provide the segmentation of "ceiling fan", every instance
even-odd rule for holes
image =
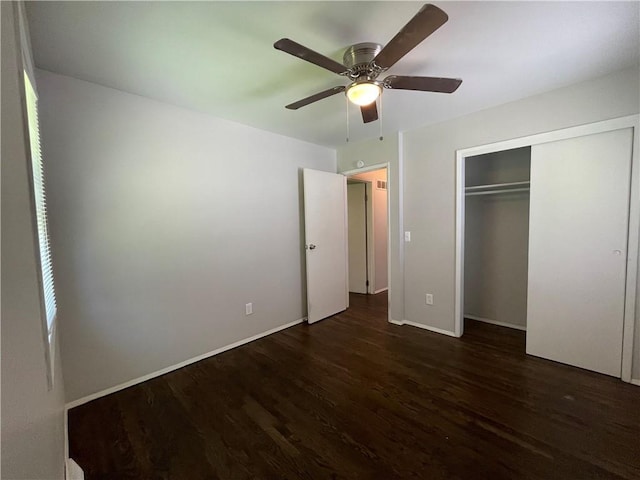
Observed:
[[[358,43],[347,48],[343,56],[342,64],[310,49],[287,38],[279,39],[273,47],[350,79],[351,83],[345,86],[337,86],[310,96],[290,104],[285,108],[294,110],[344,91],[349,100],[360,107],[364,123],[368,123],[378,119],[376,100],[382,93],[383,88],[448,93],[453,93],[462,83],[462,79],[416,76],[403,76],[391,75],[381,80],[376,79],[448,20],[447,14],[439,8],[431,4],[425,4],[411,20],[384,46],[374,43]]]

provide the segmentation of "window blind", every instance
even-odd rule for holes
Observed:
[[[37,96],[28,75],[24,72],[24,76],[31,154],[37,228],[44,304],[46,316],[46,323],[48,339],[51,344],[57,310],[48,227],[43,166],[41,152],[37,103]]]

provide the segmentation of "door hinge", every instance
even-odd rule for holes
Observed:
[[[369,284],[369,280],[366,280],[366,285],[368,288]]]

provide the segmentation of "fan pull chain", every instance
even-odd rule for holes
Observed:
[[[382,97],[382,93],[379,97],[379,108],[380,112],[379,119],[379,125],[380,131],[379,129],[380,134],[379,139],[381,142],[383,139],[383,127],[382,123],[383,119],[383,115],[382,102],[383,102]]]
[[[349,101],[346,95],[345,94],[346,110],[346,141],[348,144],[350,135],[349,128]]]

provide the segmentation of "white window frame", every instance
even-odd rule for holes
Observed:
[[[40,143],[40,136],[38,114],[38,96],[31,53],[29,38],[22,2],[18,2],[16,19],[20,30],[20,40],[22,67],[23,74],[20,80],[23,88],[23,105],[25,132],[27,137],[25,146],[28,156],[27,162],[34,237],[35,256],[37,260],[37,274],[39,287],[40,305],[45,360],[49,391],[53,388],[57,309],[50,244],[48,219],[46,212],[45,178]]]

